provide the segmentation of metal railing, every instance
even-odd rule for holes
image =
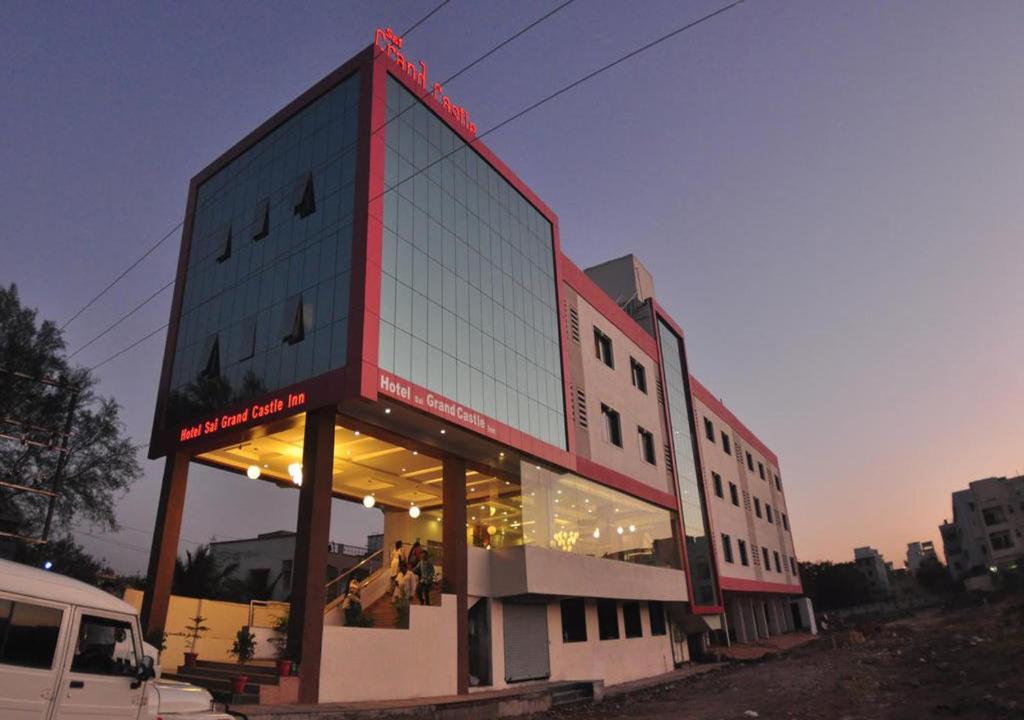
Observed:
[[[369,574],[378,570],[382,567],[383,549],[378,549],[325,584],[325,589],[326,595],[324,600],[328,603],[337,598],[346,590],[348,585],[346,580],[352,577],[355,572],[362,568],[366,569]],[[375,559],[378,562],[375,567],[367,567],[374,564]]]

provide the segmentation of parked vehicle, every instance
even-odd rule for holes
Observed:
[[[143,642],[138,616],[134,607],[105,592],[81,582],[40,569],[0,560],[0,717],[4,720],[70,720],[108,718],[179,720],[232,720],[232,716],[213,711],[212,696],[204,689],[182,683],[157,680],[156,649]]]

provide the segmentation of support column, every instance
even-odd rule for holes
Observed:
[[[299,703],[318,703],[325,594],[325,587],[331,513],[335,410],[333,406],[308,412],[306,416],[303,450],[302,485],[300,489],[293,570],[293,591],[290,612],[288,647],[290,657],[299,662]]]
[[[442,592],[456,595],[456,664],[457,694],[468,694],[469,678],[469,661],[467,553],[466,512],[466,473],[465,462],[460,458],[446,455],[443,459],[443,529]]]
[[[182,453],[174,453],[165,459],[163,478],[147,572],[147,583],[141,611],[141,622],[146,638],[163,633],[167,616],[179,541],[186,491],[189,461],[190,457]]]

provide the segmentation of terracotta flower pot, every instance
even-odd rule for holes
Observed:
[[[197,662],[197,653],[191,652],[185,652],[184,657],[185,667],[195,667]]]
[[[244,675],[240,675],[232,677],[232,692],[235,694],[244,694],[248,680],[248,676]]]
[[[279,677],[287,677],[291,674],[292,661],[285,659],[279,659],[276,664]]]

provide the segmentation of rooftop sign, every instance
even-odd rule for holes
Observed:
[[[376,29],[374,46],[385,54],[389,60],[395,64],[400,72],[405,74],[409,80],[420,87],[424,93],[428,92],[429,79],[427,66],[421,59],[417,65],[403,55],[404,37],[397,36],[390,27],[385,29]],[[434,99],[452,118],[456,123],[462,127],[472,136],[476,136],[477,126],[470,120],[468,111],[453,102],[440,83],[436,82],[429,86],[429,93]]]

